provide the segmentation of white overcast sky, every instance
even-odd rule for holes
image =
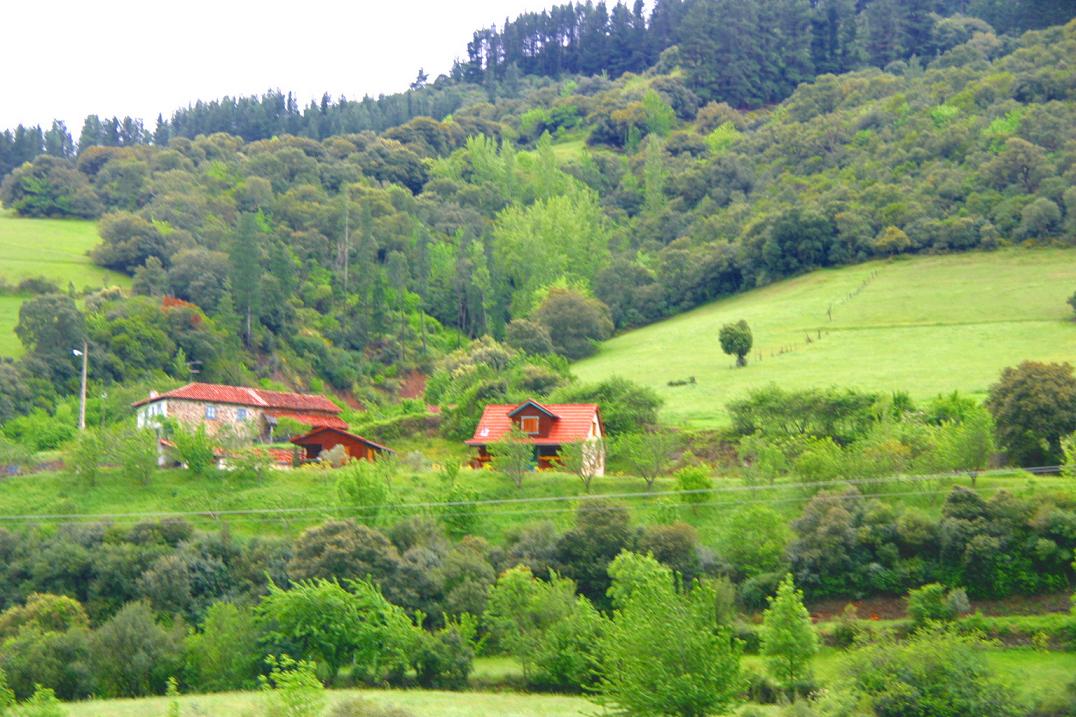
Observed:
[[[325,92],[353,99],[404,90],[422,66],[432,78],[448,71],[454,58],[464,58],[472,31],[526,11],[553,6],[554,0],[379,0],[373,2],[205,0],[165,1],[100,0],[96,2],[55,0],[48,2],[4,2],[0,15],[0,67],[5,68],[0,86],[0,130],[22,124],[48,126],[54,118],[65,120],[76,141],[85,115],[141,117],[151,129],[159,112],[168,118],[173,110],[198,100],[261,93],[271,88],[295,92],[302,105]]]

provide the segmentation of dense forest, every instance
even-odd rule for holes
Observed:
[[[321,140],[290,134],[254,141],[226,133],[170,138],[166,145],[80,146],[77,156],[41,155],[7,175],[2,190],[4,204],[24,216],[99,217],[103,244],[93,253],[96,263],[134,276],[134,297],[106,288],[77,303],[43,281],[27,285],[41,297],[25,303],[20,336],[28,352],[18,364],[0,365],[0,418],[53,402],[76,388],[77,370],[53,349],[86,327],[97,354],[90,377],[105,384],[164,374],[185,380],[193,367],[204,380],[237,381],[263,377],[296,385],[326,384],[370,399],[372,384],[392,391],[395,378],[410,368],[430,371],[439,357],[486,333],[564,373],[555,355],[578,359],[612,331],[652,321],[706,301],[811,269],[895,254],[989,248],[1018,241],[1071,241],[1074,233],[1074,87],[1066,66],[1076,47],[1073,24],[1013,37],[998,36],[981,20],[960,16],[930,20],[936,56],[817,78],[773,108],[742,112],[723,102],[706,102],[679,64],[611,79],[523,77],[516,97],[469,103],[442,120],[421,116],[389,129],[336,135]],[[161,295],[187,302],[161,305]]]

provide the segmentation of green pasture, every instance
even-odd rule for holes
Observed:
[[[11,284],[25,278],[44,276],[65,289],[70,282],[78,289],[92,287],[129,284],[129,279],[121,274],[94,265],[88,255],[89,250],[100,242],[96,222],[88,220],[64,219],[37,219],[19,218],[10,210],[0,211],[0,276]]]
[[[330,705],[355,697],[361,697],[378,704],[395,706],[411,711],[418,717],[573,717],[594,714],[595,706],[583,698],[574,696],[525,694],[506,692],[493,693],[477,692],[449,692],[418,690],[333,690],[328,693]],[[211,715],[215,717],[241,717],[264,714],[265,696],[257,692],[235,692],[209,695],[184,696],[179,699],[182,715]],[[170,699],[163,697],[156,698],[94,701],[66,705],[70,717],[166,717]]]
[[[727,424],[727,403],[771,382],[786,388],[837,386],[885,392],[906,391],[916,400],[956,390],[982,398],[1003,368],[1027,359],[1055,361],[1076,359],[1076,323],[1066,300],[1076,288],[1076,249],[1009,249],[992,252],[895,259],[815,272],[724,299],[653,325],[622,334],[604,343],[597,355],[574,364],[573,371],[586,382],[617,374],[653,388],[664,398],[663,419],[682,426],[709,427]],[[755,336],[748,367],[736,369],[733,358],[722,353],[717,336],[723,323],[747,319]],[[693,378],[696,383],[669,387],[668,382]]]
[[[38,219],[18,218],[11,210],[0,210],[0,279],[9,284],[15,284],[26,278],[43,277],[52,281],[63,291],[70,285],[80,289],[117,285],[127,287],[131,281],[125,275],[96,266],[91,261],[87,253],[100,242],[95,221],[68,219]],[[18,356],[23,350],[13,332],[18,319],[18,309],[25,297],[0,294],[0,356]]]

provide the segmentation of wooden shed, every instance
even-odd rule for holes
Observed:
[[[343,445],[348,456],[353,459],[362,460],[372,460],[383,454],[395,454],[392,450],[387,447],[360,436],[335,427],[318,427],[305,434],[292,438],[290,442],[304,449],[303,460],[317,460],[322,452],[331,450],[339,445]]]

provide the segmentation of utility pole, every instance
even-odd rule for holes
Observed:
[[[86,413],[87,376],[88,370],[88,343],[86,339],[83,339],[81,352],[77,349],[72,352],[77,356],[81,356],[82,360],[81,375],[79,420],[78,427],[80,431],[85,431],[86,423],[85,417]]]

